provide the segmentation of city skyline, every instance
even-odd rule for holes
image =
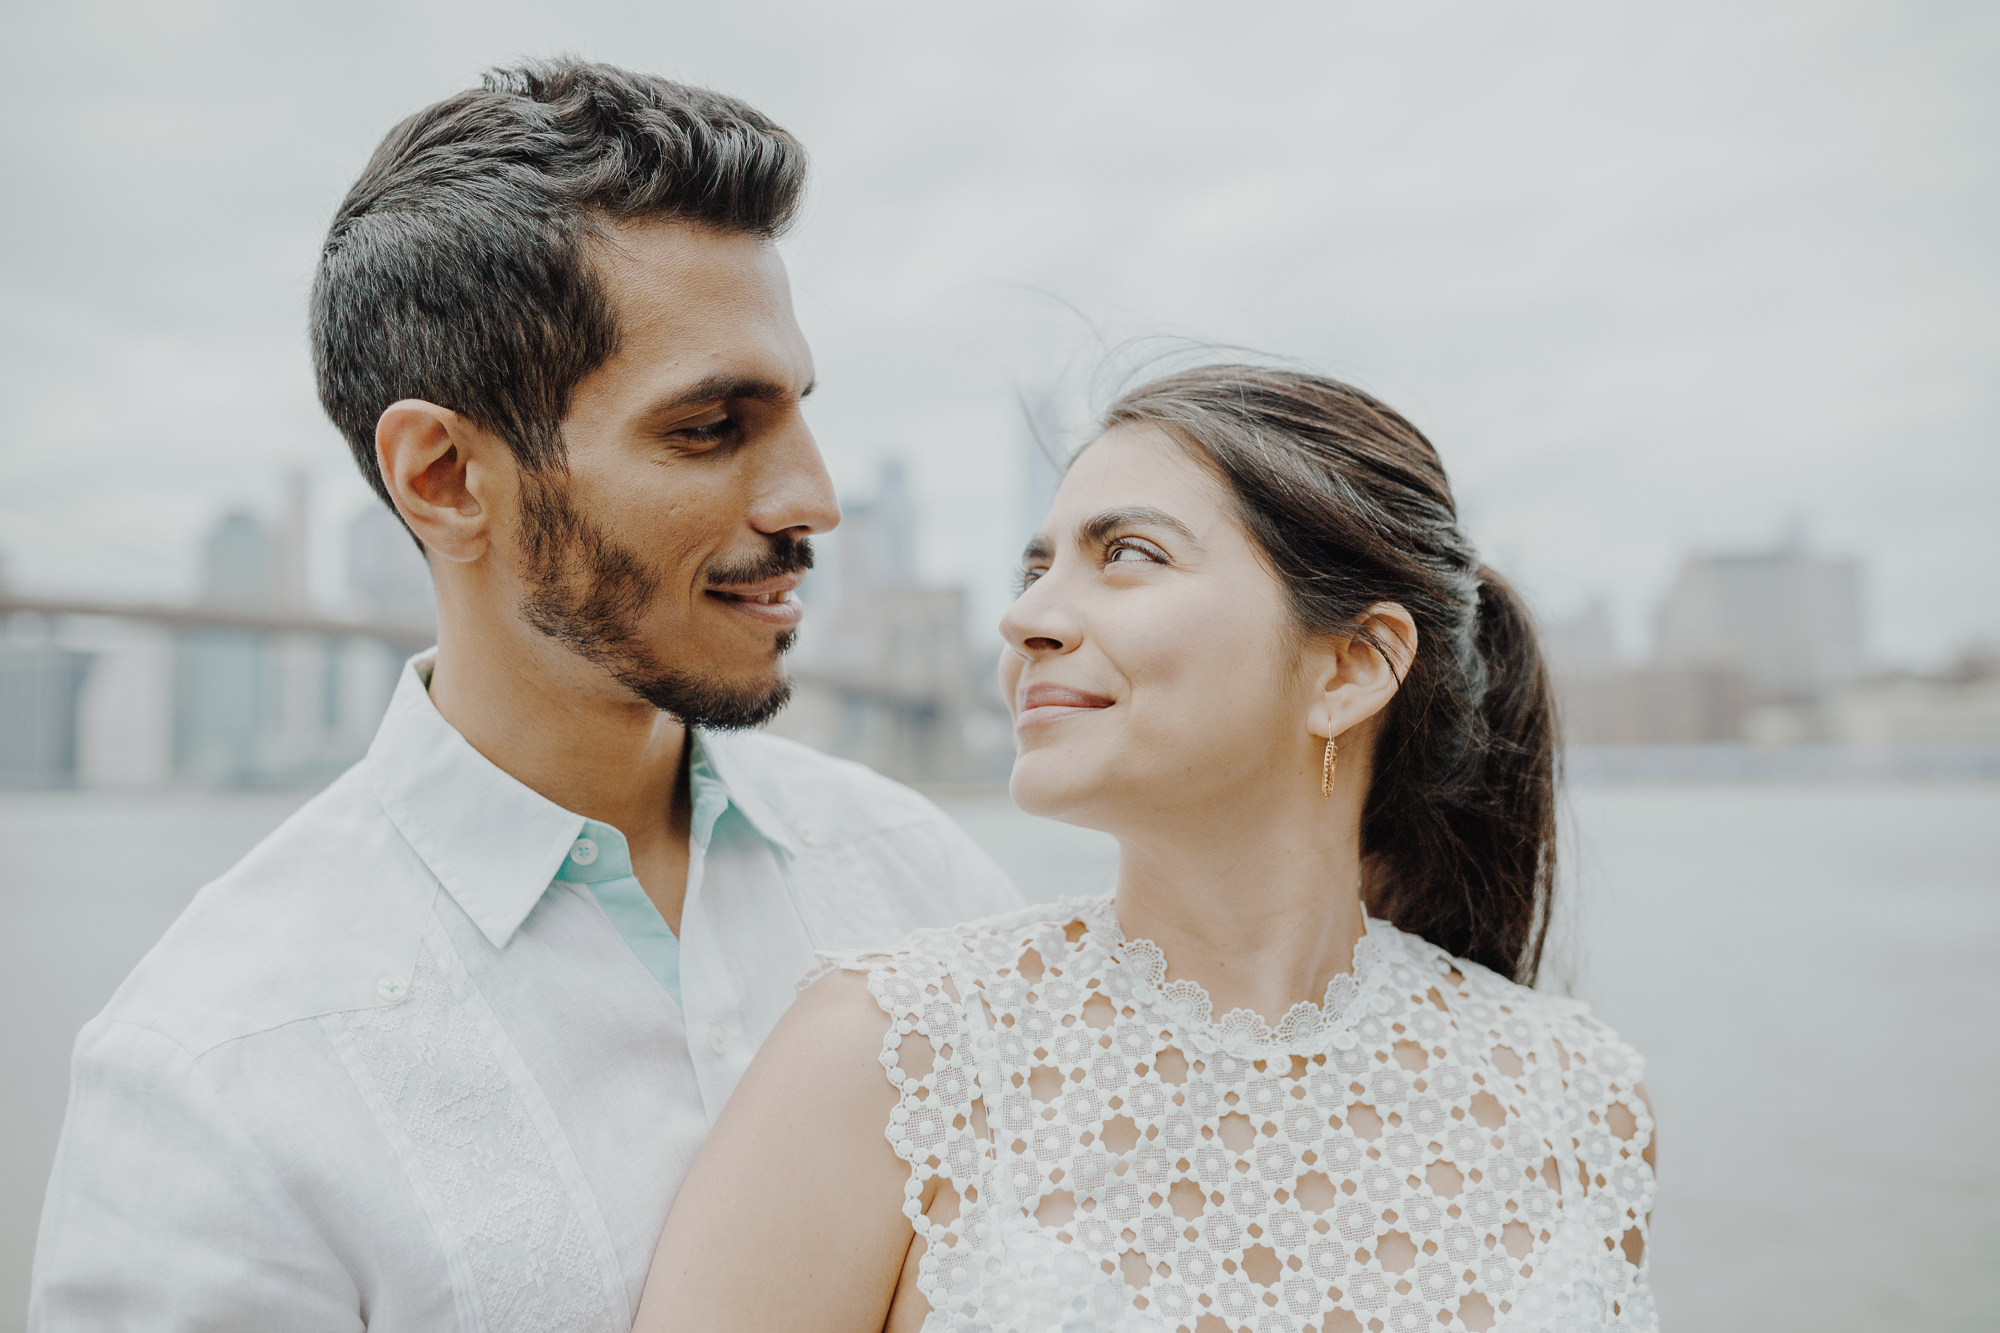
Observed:
[[[183,585],[157,582],[127,588],[56,584],[47,588],[12,577],[6,547],[0,543],[0,590],[21,594],[93,595],[171,605],[209,600],[200,554],[220,523],[236,514],[279,525],[304,520],[292,579],[305,604],[334,615],[380,615],[408,624],[422,620],[431,597],[412,593],[411,577],[421,571],[421,557],[392,513],[370,493],[334,497],[359,502],[339,510],[318,494],[298,467],[273,473],[266,504],[233,502],[211,510],[178,562],[187,572]],[[1529,588],[1530,604],[1547,631],[1555,632],[1582,619],[1602,618],[1618,663],[1643,664],[1658,650],[1658,612],[1692,561],[1757,557],[1784,549],[1807,549],[1854,563],[1862,587],[1873,591],[1867,558],[1850,549],[1828,548],[1815,541],[1812,528],[1794,512],[1764,535],[1733,542],[1683,547],[1652,589],[1635,589],[1639,602],[1628,617],[1614,617],[1603,595],[1585,597],[1555,612]],[[843,512],[858,508],[864,515],[886,468],[900,473],[898,502],[908,507],[898,539],[898,579],[913,586],[958,587],[969,601],[968,637],[986,649],[1000,643],[995,625],[976,619],[981,601],[995,601],[992,590],[923,558],[937,516],[919,509],[913,494],[922,463],[892,451],[875,455],[876,475],[841,489]],[[1013,511],[1022,534],[1031,531],[1029,515],[1045,507],[1060,476],[1047,450],[1049,410],[1044,404],[1019,429]],[[1874,614],[1860,619],[1858,670],[1943,669],[1969,651],[2000,642],[2000,632],[1974,632],[1941,643],[1936,652],[1917,659],[1881,641]],[[986,583],[1002,585],[1001,607],[1013,593],[1014,551],[1006,563],[989,562]],[[838,529],[820,541],[823,546],[843,540]],[[354,535],[365,530],[369,538],[358,546]],[[357,573],[356,559],[366,562],[367,572]]]
[[[200,584],[193,598],[149,606],[0,598],[0,786],[283,788],[320,783],[364,752],[407,652],[429,640],[436,609],[428,570],[405,529],[380,505],[358,511],[338,530],[340,591],[330,599],[313,596],[309,483],[290,473],[275,513],[233,505],[216,515],[198,547]],[[1771,766],[1771,750],[1832,746],[1847,752],[1805,761],[1831,772],[1898,764],[1911,772],[1991,771],[2000,733],[2000,645],[1968,643],[1948,670],[1913,675],[1870,660],[1863,646],[1869,611],[1862,561],[1813,549],[1797,526],[1763,550],[1689,553],[1653,609],[1654,639],[1639,655],[1623,651],[1603,603],[1541,625],[1566,743],[1591,774],[1621,763],[1651,777],[1688,770],[1739,776]],[[866,494],[845,496],[846,521],[820,540],[817,564],[800,591],[807,613],[790,665],[795,694],[771,730],[910,782],[998,784],[1012,763],[1011,725],[993,679],[998,647],[969,623],[970,589],[926,578],[917,557],[923,523],[905,461],[889,456]],[[1021,433],[1023,516],[1046,504],[1055,473],[1047,422]]]

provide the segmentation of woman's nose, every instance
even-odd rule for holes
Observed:
[[[1003,616],[1000,626],[1003,637],[1017,651],[1029,658],[1062,653],[1072,650],[1081,638],[1072,616],[1060,604],[1050,580],[1046,577],[1029,586]]]

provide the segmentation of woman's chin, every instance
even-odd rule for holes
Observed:
[[[1077,764],[1063,762],[1055,755],[1037,750],[1018,755],[1011,774],[1009,786],[1011,798],[1019,809],[1031,815],[1091,826],[1081,815],[1094,804],[1102,786],[1094,777],[1080,772]]]
[[[1009,780],[1009,794],[1015,805],[1025,813],[1047,817],[1053,817],[1047,807],[1049,794],[1045,789],[1045,785],[1023,775],[1021,762],[1018,758]]]

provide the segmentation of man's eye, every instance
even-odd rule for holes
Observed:
[[[1023,592],[1041,577],[1043,570],[1035,568],[1025,568],[1018,574],[1016,590],[1017,595]]]
[[[675,433],[683,438],[706,443],[717,442],[727,438],[736,430],[737,424],[733,419],[725,418],[720,421],[706,425],[682,429]]]

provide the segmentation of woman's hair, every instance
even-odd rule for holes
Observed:
[[[1329,378],[1251,365],[1215,365],[1169,375],[1128,392],[1109,408],[1103,428],[1142,423],[1160,427],[1226,480],[1241,520],[1286,588],[1299,626],[1308,633],[1358,633],[1380,644],[1360,620],[1376,602],[1403,605],[1418,626],[1418,647],[1379,730],[1361,832],[1366,902],[1376,916],[1521,983],[1533,984],[1540,965],[1554,888],[1556,720],[1551,693],[1530,617],[1508,584],[1481,563],[1460,528],[1449,484],[1435,449],[1411,423],[1369,395]]]

